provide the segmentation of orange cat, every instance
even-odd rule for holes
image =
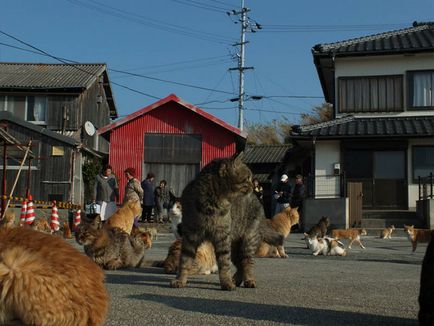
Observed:
[[[417,247],[417,243],[419,242],[423,243],[424,242],[429,242],[431,239],[431,230],[429,229],[416,229],[415,230],[414,225],[408,226],[409,225],[404,225],[404,230],[409,240],[412,244],[413,251],[414,253]]]
[[[210,242],[206,241],[199,246],[197,250],[196,256],[194,260],[193,267],[191,271],[192,274],[203,274],[207,275],[212,273],[216,273],[218,269],[215,254],[214,248]],[[182,238],[175,240],[169,248],[167,258],[162,262],[158,262],[154,263],[154,266],[163,267],[165,271],[165,273],[170,274],[175,273],[178,271],[182,245]]]
[[[367,231],[364,229],[359,229],[351,228],[349,229],[338,229],[332,230],[331,237],[337,240],[340,239],[349,239],[350,241],[348,248],[351,249],[351,246],[354,241],[357,241],[362,249],[365,249],[365,246],[361,243],[360,236],[365,235],[367,235]]]
[[[394,225],[391,225],[391,226],[384,228],[381,233],[380,238],[383,239],[391,239],[391,235],[393,231],[394,229],[395,231],[395,229]]]
[[[72,237],[71,228],[70,230],[69,225],[68,223],[64,223],[63,226],[63,237],[66,239],[71,239]]]
[[[106,224],[112,227],[116,227],[120,229],[129,234],[131,234],[132,229],[135,217],[140,216],[141,212],[141,205],[139,200],[129,200],[112,215],[108,220]]]
[[[104,273],[97,265],[62,239],[26,228],[14,228],[10,229],[0,228],[0,325],[62,325],[66,326],[81,325],[91,325],[95,326],[104,325],[108,306],[108,294],[104,286]]]
[[[260,227],[260,231],[265,228],[270,227],[282,236],[282,239],[284,239],[289,235],[292,226],[299,223],[299,217],[298,208],[294,208],[288,207],[281,212],[277,214],[271,219],[264,219]],[[277,257],[284,258],[288,257],[284,250],[283,243],[278,245],[274,244],[270,244],[265,241],[262,241],[259,246],[256,253],[256,257]]]
[[[45,218],[39,218],[32,223],[31,228],[36,231],[47,233],[52,233],[51,227]]]
[[[15,213],[11,210],[6,210],[5,216],[4,217],[1,221],[1,226],[5,228],[11,228],[15,226]]]

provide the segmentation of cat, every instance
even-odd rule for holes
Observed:
[[[404,231],[407,235],[408,239],[412,244],[412,250],[414,253],[417,247],[417,243],[419,242],[423,243],[424,242],[429,242],[431,239],[431,230],[429,229],[416,229],[415,230],[414,225],[408,226],[410,225],[404,225]]]
[[[434,241],[432,240],[434,237],[433,231],[431,231],[431,240],[428,246],[423,260],[421,273],[420,284],[420,288],[418,300],[420,309],[418,315],[419,325],[426,326],[430,325],[434,325]]]
[[[6,228],[11,228],[15,227],[15,213],[11,210],[7,209],[5,215],[1,221],[1,227]]]
[[[298,208],[294,208],[288,207],[281,212],[277,214],[271,219],[264,219],[260,226],[260,231],[269,227],[275,230],[279,234],[281,235],[283,240],[288,236],[291,230],[291,227],[299,223],[299,217]],[[283,243],[277,245],[270,244],[263,240],[260,244],[256,252],[256,256],[261,257],[275,257],[286,258],[288,257],[284,250]]]
[[[153,237],[151,232],[147,230],[149,228],[144,228],[133,226],[132,233],[131,231],[131,236],[134,236],[139,235],[143,241],[144,245],[145,245],[145,249],[148,249],[152,247],[152,243]]]
[[[139,200],[131,200],[131,199],[126,202],[107,220],[106,224],[110,225],[110,226],[118,228],[131,235],[132,228],[134,223],[134,218],[141,215],[141,205]]]
[[[63,223],[63,237],[66,239],[71,239],[72,237],[72,235],[71,230],[68,223]]]
[[[76,233],[76,240],[79,244],[84,245],[84,251],[92,260],[102,268],[111,270],[132,267],[141,267],[144,261],[145,249],[145,245],[140,234],[132,236],[118,228],[112,227],[106,224],[103,226],[100,216],[98,214],[94,220],[88,223],[81,223]]]
[[[190,272],[191,275],[198,274],[208,275],[212,273],[216,273],[218,269],[213,245],[209,242],[205,240],[197,249],[196,255]],[[155,262],[152,266],[163,267],[166,274],[172,274],[178,271],[182,245],[182,239],[176,239],[169,248],[167,256],[165,260],[161,262]]]
[[[31,228],[36,231],[47,233],[52,233],[52,230],[48,222],[45,218],[38,218],[31,224]]]
[[[391,239],[391,235],[393,231],[394,230],[395,230],[394,224],[390,226],[385,228],[381,231],[380,238],[383,239]]]
[[[240,156],[230,158],[215,159],[203,168],[196,178],[191,181],[185,188],[182,194],[181,201],[183,211],[182,228],[182,246],[179,270],[176,279],[171,281],[171,286],[177,288],[186,286],[188,275],[192,267],[198,246],[205,241],[210,241],[214,247],[218,265],[220,285],[223,290],[233,290],[242,284],[247,288],[256,288],[256,283],[253,273],[253,258],[260,240],[259,227],[263,213],[262,205],[252,191],[252,174],[250,170],[241,160]],[[231,265],[231,259],[237,269],[232,279],[230,272]],[[262,216],[257,215],[262,209]]]
[[[311,249],[314,256],[316,256],[319,254],[333,256],[337,255],[340,256],[346,256],[347,253],[342,242],[341,242],[336,239],[328,237],[318,238],[318,234],[312,235],[307,234],[309,233],[304,233],[305,237],[309,244],[309,249]]]
[[[171,228],[174,235],[176,239],[182,238],[181,237],[181,235],[178,230],[178,225],[181,224],[182,220],[182,206],[180,201],[176,201],[172,207],[169,212],[169,219],[171,223]]]
[[[322,216],[319,220],[317,224],[312,227],[307,233],[308,235],[312,237],[316,235],[317,235],[321,238],[323,238],[326,236],[328,227],[330,226],[330,220],[327,216]],[[306,236],[303,238],[305,241],[308,249],[310,248],[309,245],[309,241]]]
[[[350,244],[349,242],[348,248],[351,249],[351,246],[354,241],[357,241],[362,249],[366,249],[366,248],[362,243],[360,239],[360,236],[365,235],[367,235],[367,231],[364,229],[359,229],[352,228],[348,229],[336,229],[331,232],[332,238],[339,239],[346,239],[344,238],[350,239]]]
[[[14,228],[10,229],[2,228],[0,232],[0,325],[63,325],[67,326],[80,325],[104,325],[108,308],[108,294],[104,284],[104,272],[87,257],[82,254],[62,239],[26,228]]]

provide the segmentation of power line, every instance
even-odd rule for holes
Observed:
[[[224,13],[228,10],[230,10],[230,9],[217,6],[204,4],[200,2],[192,0],[170,0],[172,1],[181,4],[206,10],[215,12]]]

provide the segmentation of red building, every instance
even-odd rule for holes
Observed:
[[[122,172],[128,167],[136,168],[136,177],[142,181],[148,172],[154,172],[157,186],[160,180],[165,179],[173,190],[176,196],[180,196],[186,184],[195,177],[202,167],[215,158],[230,156],[243,150],[246,142],[246,134],[241,131],[195,106],[184,101],[175,95],[172,94],[160,100],[98,130],[98,133],[110,141],[109,162],[115,172],[120,178],[121,199],[126,181]]]

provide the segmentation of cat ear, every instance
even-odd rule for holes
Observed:
[[[234,165],[237,166],[241,164],[242,162],[242,158],[244,154],[244,152],[240,152],[235,158],[234,161]]]
[[[99,215],[97,215],[94,219],[91,224],[94,229],[99,230],[102,226],[101,216]]]
[[[219,176],[222,177],[226,177],[228,174],[228,164],[225,162],[221,162],[219,168]]]

